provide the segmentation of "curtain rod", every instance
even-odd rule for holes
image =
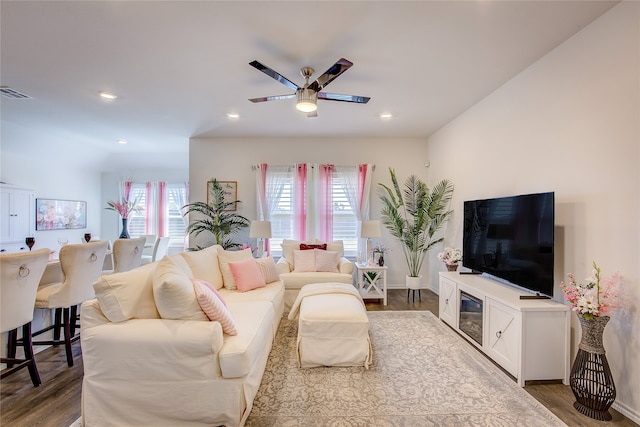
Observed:
[[[260,167],[260,165],[251,165],[251,170],[254,171],[258,170]],[[290,165],[273,165],[276,166],[288,166],[292,167],[296,165],[294,164]],[[375,171],[376,167],[376,165],[374,164],[372,164],[372,171]],[[346,165],[334,165],[339,167],[343,167]],[[315,164],[311,164],[312,169],[314,165]],[[352,165],[347,165],[350,166],[354,166]]]

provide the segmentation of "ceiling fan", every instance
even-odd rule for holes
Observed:
[[[253,103],[289,99],[297,99],[296,108],[301,111],[307,114],[307,117],[317,117],[317,100],[321,99],[334,101],[351,102],[365,104],[371,99],[368,97],[321,92],[325,87],[335,79],[351,67],[353,63],[343,58],[341,58],[323,74],[310,84],[309,79],[313,74],[315,70],[310,67],[303,67],[300,71],[301,75],[305,78],[305,84],[301,87],[272,69],[256,60],[249,63],[250,65],[286,86],[296,91],[292,94],[270,96],[250,99]]]

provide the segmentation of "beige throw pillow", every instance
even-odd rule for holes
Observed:
[[[208,320],[197,301],[193,286],[190,280],[190,276],[179,266],[174,263],[173,260],[165,256],[157,265],[153,275],[153,293],[157,308],[161,318],[168,319],[191,320]]]
[[[222,274],[224,286],[227,289],[232,290],[236,290],[237,288],[233,274],[229,265],[230,262],[237,262],[252,258],[252,252],[250,248],[247,249],[236,251],[218,250],[218,259],[220,270]]]

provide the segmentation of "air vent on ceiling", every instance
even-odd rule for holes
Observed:
[[[30,96],[25,94],[11,88],[7,86],[0,86],[0,92],[4,97],[12,99],[34,99]]]

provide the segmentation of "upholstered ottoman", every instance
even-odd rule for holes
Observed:
[[[299,295],[289,316],[290,320],[299,311],[297,346],[299,366],[305,368],[320,366],[364,366],[366,369],[371,362],[372,350],[369,335],[369,323],[364,304],[357,290],[351,285],[336,283],[322,283],[305,286]]]

